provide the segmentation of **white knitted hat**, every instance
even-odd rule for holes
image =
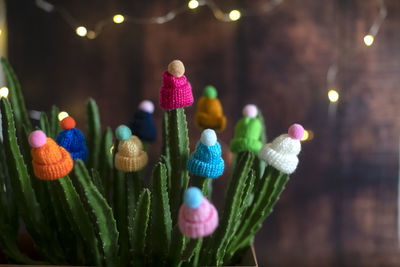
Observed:
[[[298,124],[293,124],[289,129],[288,134],[283,134],[275,139],[272,143],[265,144],[259,152],[259,158],[280,171],[287,174],[290,174],[294,172],[297,166],[299,161],[297,157],[301,150],[300,140],[303,136],[304,130],[302,126]]]

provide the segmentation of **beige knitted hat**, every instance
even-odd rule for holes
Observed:
[[[118,138],[120,141],[118,146],[118,150],[115,156],[115,166],[118,170],[126,172],[135,172],[140,170],[144,168],[148,161],[148,157],[147,152],[143,151],[143,146],[141,140],[136,136],[132,135],[128,138]]]

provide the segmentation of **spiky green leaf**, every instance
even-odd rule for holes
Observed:
[[[139,200],[136,206],[137,206],[133,227],[129,231],[129,235],[130,245],[133,251],[133,266],[144,266],[145,258],[145,248],[148,225],[149,225],[150,211],[151,195],[149,189],[144,189],[140,195]]]
[[[62,250],[56,240],[56,237],[47,224],[34,192],[32,188],[31,181],[17,142],[14,122],[11,107],[7,99],[1,97],[1,103],[2,123],[4,147],[9,174],[15,179],[11,179],[11,184],[16,194],[16,199],[18,199],[18,207],[28,230],[41,250],[51,262],[57,263],[64,262]]]
[[[32,126],[27,112],[20,84],[16,75],[9,63],[5,58],[1,57],[0,62],[1,60],[2,67],[8,82],[9,88],[9,98],[13,107],[13,111],[15,116],[15,120],[17,131],[21,133],[23,125],[29,130],[31,130]]]
[[[183,108],[179,108],[177,109],[168,111],[168,143],[170,151],[171,173],[171,177],[170,198],[172,218],[175,224],[177,216],[178,210],[182,202],[183,194],[188,185],[189,179],[188,172],[186,168],[186,163],[189,156],[189,144],[187,124],[185,113]]]
[[[119,248],[118,243],[118,233],[113,213],[111,208],[91,180],[87,169],[82,161],[78,159],[75,162],[75,175],[74,186],[78,189],[80,197],[83,201],[92,220],[97,237],[103,248],[105,265],[108,266],[118,266],[119,264],[118,252]]]
[[[254,160],[254,154],[248,151],[246,152],[241,152],[238,158],[238,162],[236,166],[232,177],[229,183],[227,191],[225,196],[224,209],[221,217],[220,224],[210,242],[212,244],[207,254],[209,265],[221,265],[225,255],[228,240],[230,236],[234,231],[235,223],[242,214],[240,214],[240,206],[242,202],[241,196],[246,185],[246,178],[247,178]]]
[[[152,176],[152,192],[153,196],[152,201],[152,209],[151,213],[152,217],[151,224],[152,248],[152,256],[153,264],[160,266],[162,265],[168,252],[171,241],[172,222],[167,189],[167,173],[165,164],[159,162],[154,168]]]
[[[101,132],[100,117],[97,105],[93,99],[89,99],[86,105],[86,129],[88,149],[89,154],[88,155],[87,165],[90,170],[92,168],[97,169],[98,167],[98,161],[99,163],[98,157],[100,149],[101,137]]]

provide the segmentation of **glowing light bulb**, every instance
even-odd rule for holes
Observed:
[[[117,24],[119,24],[123,22],[124,22],[125,19],[123,15],[119,14],[115,15],[113,18],[113,22]]]
[[[364,36],[364,42],[366,46],[371,46],[373,44],[374,40],[374,36],[367,34],[369,35]]]
[[[190,0],[188,4],[188,7],[191,9],[195,9],[199,6],[199,2],[196,0]]]
[[[83,37],[87,35],[87,30],[84,26],[80,26],[76,28],[76,34],[79,36]]]
[[[310,135],[310,134],[308,130],[304,130],[304,134],[302,138],[301,137],[301,141],[305,141],[309,139]]]
[[[335,90],[330,90],[328,93],[328,97],[330,102],[334,103],[338,101],[339,97],[339,93]]]
[[[3,87],[1,88],[0,89],[0,99],[1,97],[5,97],[7,98],[9,93],[9,89],[7,87]]]
[[[239,20],[241,16],[241,12],[237,10],[233,10],[229,13],[229,17],[231,21],[235,21]]]
[[[61,111],[58,115],[58,120],[61,121],[65,118],[69,116],[69,114],[67,112],[63,111]]]
[[[94,31],[88,31],[87,36],[88,39],[95,39],[97,35],[96,34]]]

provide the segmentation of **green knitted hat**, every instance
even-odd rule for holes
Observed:
[[[258,153],[262,146],[260,139],[262,132],[262,124],[260,120],[257,116],[258,110],[254,105],[248,105],[243,109],[244,117],[236,124],[235,129],[234,137],[230,144],[230,148],[233,153],[238,153],[244,151],[250,150],[256,153]]]

